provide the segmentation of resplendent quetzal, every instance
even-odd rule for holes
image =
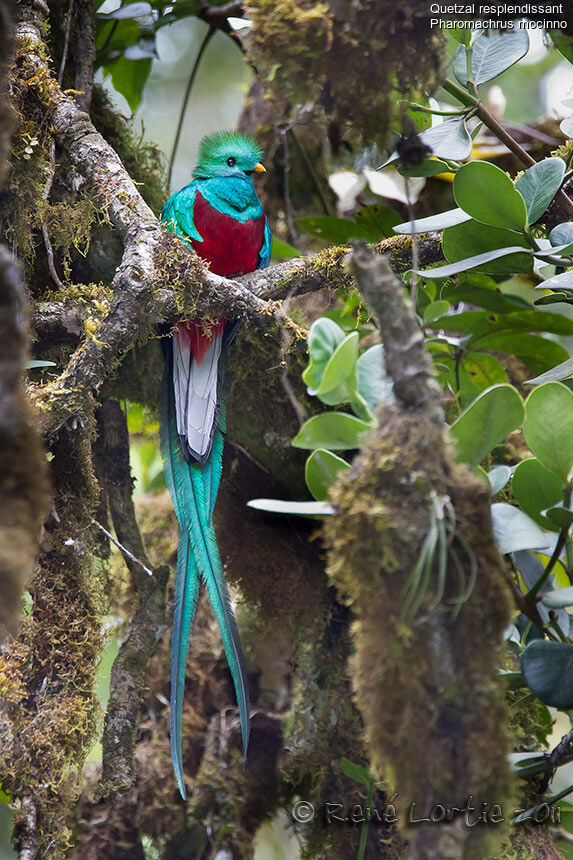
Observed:
[[[179,524],[179,536],[171,656],[171,706],[170,729],[173,767],[181,795],[185,798],[182,752],[182,706],[190,635],[201,580],[205,582],[220,632],[235,687],[241,722],[243,746],[246,756],[250,727],[248,682],[236,622],[230,603],[212,518],[221,475],[225,408],[220,396],[224,366],[223,351],[235,332],[236,324],[224,318],[207,324],[198,319],[179,323],[167,347],[167,358],[162,387],[160,431],[165,474]],[[260,161],[262,152],[253,140],[235,132],[219,132],[202,139],[192,182],[169,198],[160,217],[165,226],[188,242],[200,257],[209,262],[211,271],[222,276],[235,276],[269,265],[272,236],[252,181],[252,174],[265,171]]]

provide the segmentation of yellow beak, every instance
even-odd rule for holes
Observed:
[[[260,173],[261,172],[266,172],[266,168],[264,167],[262,163],[257,163],[254,168],[253,167],[254,172]]]

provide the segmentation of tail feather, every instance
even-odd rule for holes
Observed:
[[[189,650],[191,628],[196,609],[200,581],[197,575],[187,532],[183,529],[180,533],[177,562],[171,653],[170,716],[170,736],[172,761],[179,790],[184,800],[186,796],[182,756],[182,709],[184,693],[186,664]]]
[[[180,792],[185,797],[181,748],[181,723],[186,661],[189,647],[189,637],[196,606],[200,577],[205,581],[233,679],[241,721],[243,745],[246,756],[250,726],[250,709],[246,669],[235,618],[230,602],[212,520],[212,515],[220,481],[222,465],[223,435],[219,428],[214,429],[210,456],[205,464],[188,462],[183,453],[179,438],[175,399],[177,390],[172,381],[172,366],[176,356],[168,356],[162,388],[161,403],[161,450],[164,462],[166,481],[171,494],[180,529],[175,591],[174,626],[172,639],[171,688],[171,745],[173,764]],[[224,409],[220,408],[219,423],[224,427]]]
[[[218,395],[218,368],[223,338],[223,330],[212,334],[210,339],[204,335],[200,350],[200,360],[195,360],[193,343],[200,337],[195,327],[189,328],[190,324],[184,324],[173,335],[173,384],[175,395],[175,405],[177,420],[177,428],[186,458],[201,463],[206,462],[210,454],[213,438],[213,433],[217,423]]]

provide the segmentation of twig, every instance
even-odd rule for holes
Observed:
[[[94,519],[92,518],[90,523],[100,529],[105,536],[121,551],[123,555],[141,567],[147,575],[152,576],[154,575],[153,571],[124,546],[102,525]]]
[[[69,0],[67,13],[66,14],[66,23],[65,28],[63,49],[60,66],[57,79],[59,85],[62,84],[63,77],[67,60],[69,42],[73,13],[74,0]]]
[[[193,65],[184,96],[172,149],[169,161],[168,174],[168,186],[170,189],[173,168],[176,155],[179,144],[188,103],[198,70],[205,51],[212,37],[217,29],[210,24],[201,44]]]
[[[55,268],[54,255],[46,223],[43,216],[41,227],[50,275],[58,289],[63,289],[64,286]],[[50,147],[48,170],[48,177],[42,195],[41,202],[47,204],[50,192],[53,184],[55,169],[55,141],[52,139]]]
[[[538,792],[541,796],[545,792],[555,771],[560,765],[573,760],[573,729],[563,736],[558,744],[552,751],[547,761],[544,775],[539,786]]]

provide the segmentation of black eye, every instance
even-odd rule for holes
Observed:
[[[236,159],[234,157],[231,157],[227,158],[226,162],[229,167],[233,167],[236,163]]]

